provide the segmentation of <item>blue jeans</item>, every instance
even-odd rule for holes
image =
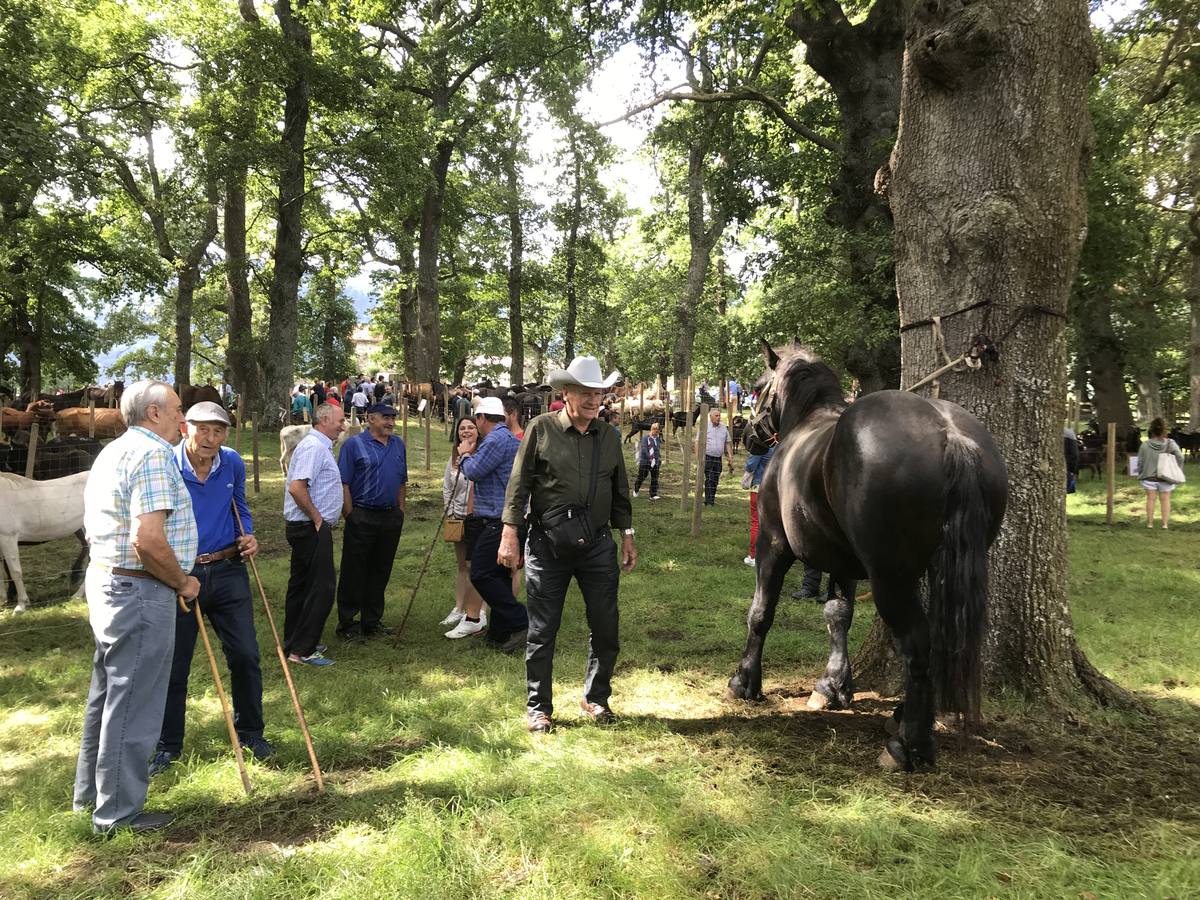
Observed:
[[[199,606],[219,638],[229,668],[232,702],[237,733],[243,742],[263,735],[262,680],[259,649],[254,626],[253,605],[245,564],[239,560],[230,559],[197,566],[191,572],[201,583]],[[179,754],[183,747],[188,683],[199,628],[194,611],[185,612],[176,604],[174,651],[161,731],[157,748]]]
[[[610,529],[604,528],[589,547],[570,559],[556,558],[544,533],[537,527],[532,527],[526,545],[526,584],[529,619],[526,659],[529,712],[552,714],[552,679],[553,657],[566,594],[572,577],[576,579],[583,596],[589,631],[589,651],[583,695],[589,702],[607,706],[611,692],[611,678],[619,650],[619,621],[618,604],[619,568],[616,549]]]
[[[497,556],[502,534],[501,519],[468,516],[464,522],[465,536],[471,546],[470,561],[470,581],[490,608],[491,618],[487,639],[493,643],[502,643],[515,633],[525,629],[529,622],[525,607],[516,600],[512,590],[512,570],[498,564]]]
[[[149,783],[148,764],[161,728],[173,649],[177,603],[174,590],[156,580],[118,575],[94,565],[88,568],[85,584],[89,616],[95,643],[92,678],[86,705],[74,792],[76,810],[94,804],[93,822],[99,829],[130,821],[143,811]]]

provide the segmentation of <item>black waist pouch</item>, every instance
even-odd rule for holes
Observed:
[[[594,536],[589,509],[585,507],[570,505],[552,507],[542,514],[539,521],[540,528],[545,534],[556,558],[569,558],[578,554],[592,543]]]

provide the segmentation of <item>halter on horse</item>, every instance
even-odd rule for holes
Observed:
[[[880,761],[887,767],[909,770],[934,763],[933,717],[937,708],[978,715],[980,654],[986,619],[986,552],[999,530],[1007,498],[1006,466],[986,429],[958,405],[899,391],[877,391],[847,406],[834,372],[798,343],[775,351],[764,344],[768,367],[758,384],[759,399],[743,440],[750,452],[758,454],[777,446],[758,493],[760,531],[757,544],[756,593],[748,616],[749,634],[742,660],[730,683],[731,695],[749,700],[761,697],[761,654],[786,573],[797,558],[832,575],[824,612],[831,639],[831,656],[808,704],[814,708],[848,706],[854,697],[846,638],[852,621],[856,579],[869,578],[878,613],[892,631],[906,671],[905,701],[897,707],[898,733],[888,740]],[[927,613],[920,596],[921,577],[927,577],[930,591]]]

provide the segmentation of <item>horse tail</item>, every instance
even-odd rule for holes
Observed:
[[[945,518],[941,545],[932,558],[928,571],[932,677],[941,709],[964,714],[970,720],[978,719],[981,685],[981,655],[987,620],[987,553],[990,542],[991,514],[980,475],[983,463],[978,445],[952,433],[948,439],[943,461],[946,478]]]

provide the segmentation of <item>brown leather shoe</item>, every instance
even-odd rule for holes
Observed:
[[[597,724],[609,724],[615,721],[616,718],[613,712],[606,706],[599,704],[591,703],[584,698],[580,702],[581,713],[586,717]]]
[[[544,713],[535,711],[529,714],[527,721],[527,729],[530,733],[537,734],[544,734],[553,730],[553,724],[551,718]]]

